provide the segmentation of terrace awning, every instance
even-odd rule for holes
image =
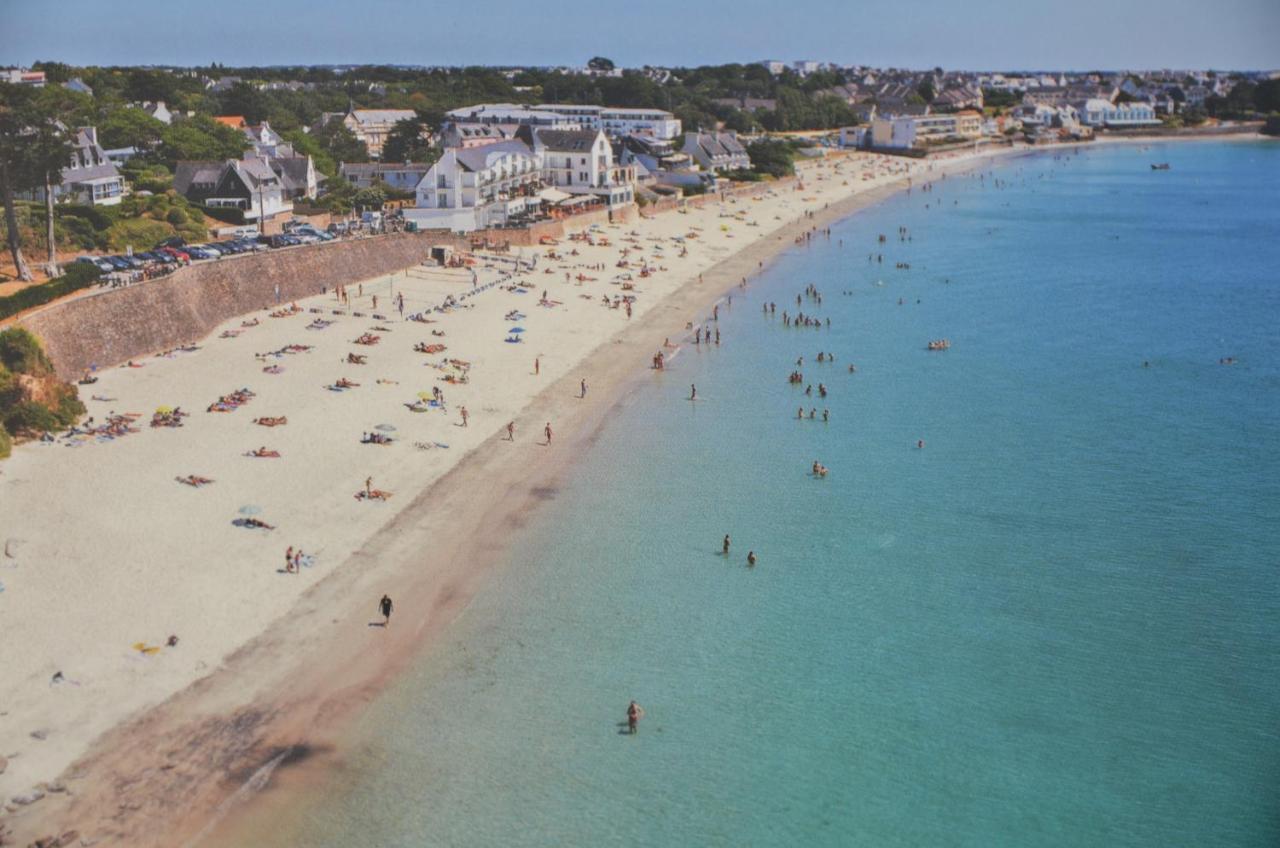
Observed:
[[[571,197],[571,195],[554,188],[546,188],[538,193],[538,197],[547,202],[552,204],[559,203]]]

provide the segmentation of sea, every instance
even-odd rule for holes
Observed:
[[[633,392],[457,622],[359,721],[348,752],[256,845],[283,846],[1280,846],[1280,143],[1238,141],[1086,146],[1005,159],[901,193],[792,248],[719,308],[720,345],[684,346],[669,366]],[[627,733],[624,710],[633,699],[646,711],[635,736]],[[819,328],[785,326],[782,311],[819,317]]]

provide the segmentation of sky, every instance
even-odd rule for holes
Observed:
[[[1171,68],[1280,69],[1280,0],[878,0],[644,0],[638,3],[516,0],[79,0],[0,0],[0,65],[27,65],[36,60],[54,60],[76,65],[281,65],[285,64],[582,65],[593,56],[604,55],[624,67],[806,59],[886,67],[974,70],[1058,69],[1067,70]]]

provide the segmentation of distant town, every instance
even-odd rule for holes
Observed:
[[[0,273],[26,281],[35,278],[20,251],[47,253],[46,275],[57,276],[62,253],[84,252],[79,260],[105,274],[162,273],[166,264],[217,257],[238,249],[230,242],[193,245],[219,236],[264,239],[271,246],[389,227],[473,232],[709,192],[728,182],[765,180],[791,174],[793,160],[839,148],[917,157],[967,146],[1087,142],[1096,135],[1280,130],[1280,72],[1191,70],[1059,72],[975,72],[889,69],[776,60],[712,67],[623,69],[600,56],[579,68],[424,68],[385,66],[126,68],[75,67],[53,62],[0,70],[0,98],[10,104],[7,149],[20,152],[6,171],[6,238],[13,263]],[[321,213],[328,216],[321,233],[289,233],[286,225]],[[193,243],[182,259],[171,254],[178,244]]]

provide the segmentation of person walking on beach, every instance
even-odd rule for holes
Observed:
[[[393,605],[392,601],[388,595],[384,594],[379,603],[379,610],[384,618],[383,627],[389,626],[389,619],[393,609]]]
[[[580,380],[580,398],[585,398],[587,391],[587,385],[585,379]]]
[[[365,490],[366,498],[370,498],[372,495],[372,490],[371,486],[372,478],[371,476],[366,478],[365,485]]]
[[[632,736],[637,733],[639,720],[644,717],[644,710],[636,701],[632,700],[627,709],[627,719],[629,732]]]
[[[535,375],[540,375],[540,357],[535,357]]]
[[[550,446],[552,439],[552,429],[548,421],[544,428],[544,433],[546,440],[546,444]]]
[[[464,428],[468,426],[468,420],[469,416],[467,410],[465,406],[460,406],[460,414],[462,422],[462,425]]]
[[[508,423],[507,428],[507,433],[508,441],[514,441],[514,420]]]

